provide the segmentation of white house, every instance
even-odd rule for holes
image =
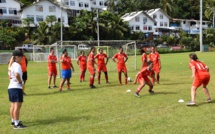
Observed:
[[[62,2],[62,5],[70,9],[71,9],[72,15],[72,16],[76,16],[79,15],[81,10],[85,10],[90,11],[94,8],[98,8],[100,9],[107,8],[107,0],[57,0],[59,4]]]
[[[124,19],[122,20],[128,22],[131,29],[131,31],[135,31],[136,32],[140,31],[144,33],[153,33],[154,29],[154,25],[156,22],[153,18],[149,16],[146,12],[142,11],[138,11],[138,12],[127,13],[120,18]]]
[[[163,9],[158,8],[156,9],[152,9],[145,12],[154,19],[155,19],[156,23],[155,22],[154,30],[153,34],[156,36],[159,36],[163,34],[168,33],[169,29],[169,26],[171,17],[162,10]]]
[[[9,20],[10,22],[10,24],[14,25],[12,26],[17,26],[21,25],[20,14],[18,12],[21,8],[21,7],[23,4],[17,0],[0,0],[0,20]]]
[[[36,0],[38,1],[33,3],[33,4],[26,7],[22,9],[21,17],[22,19],[27,18],[32,18],[34,22],[34,24],[30,24],[31,27],[36,27],[34,26],[39,25],[39,22],[44,21],[45,21],[47,16],[53,15],[56,16],[57,20],[60,20],[61,16],[61,10],[59,5],[55,3],[51,0]],[[66,27],[68,27],[68,17],[67,10],[66,10],[62,8],[62,15],[63,25]]]
[[[200,30],[199,31],[200,27],[200,20],[188,19],[172,19],[172,21],[170,26],[173,30],[173,28],[177,29],[181,29],[179,28],[183,29],[183,31],[189,34],[199,34]],[[202,21],[202,28],[204,29],[208,29],[208,23],[211,21]]]

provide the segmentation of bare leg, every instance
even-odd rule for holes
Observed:
[[[56,75],[54,75],[53,78],[53,83],[55,87],[56,85]]]
[[[194,102],[195,102],[196,92],[197,87],[193,86],[191,88],[191,101]]]
[[[16,102],[14,103],[14,107],[13,114],[14,120],[19,120],[20,110],[22,103],[20,102]]]
[[[59,90],[62,91],[62,88],[66,80],[67,79],[62,79],[61,83],[60,84]]]
[[[137,89],[136,92],[139,93],[145,85],[145,81],[142,79],[140,82],[140,84]]]
[[[206,86],[207,85],[203,85],[203,90],[205,94],[207,97],[207,99],[211,99],[210,94]]]
[[[51,83],[52,77],[52,75],[48,77],[48,86],[49,88]]]
[[[15,120],[14,119],[14,115],[13,114],[14,108],[15,106],[14,105],[16,104],[12,103],[11,102],[10,113],[11,119]]]
[[[122,85],[121,76],[121,72],[118,72],[118,78],[121,85]]]
[[[125,79],[125,84],[129,83],[128,82],[127,80],[128,76],[127,77],[127,73],[128,72],[124,73]]]

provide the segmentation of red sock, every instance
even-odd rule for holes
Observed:
[[[91,76],[90,79],[90,85],[93,85],[93,80]]]
[[[92,85],[94,85],[94,76],[92,79]]]
[[[136,91],[138,94],[141,90],[141,88],[138,87]]]
[[[157,81],[159,81],[160,77],[159,73],[157,76]]]
[[[98,82],[100,82],[101,73],[99,73],[98,76]]]

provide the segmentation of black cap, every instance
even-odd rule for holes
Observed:
[[[64,49],[62,52],[63,55],[66,51],[67,53],[67,49]]]
[[[23,54],[20,50],[16,50],[12,52],[14,53],[11,55],[16,56],[23,56]]]

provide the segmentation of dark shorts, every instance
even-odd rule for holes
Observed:
[[[62,78],[64,79],[71,78],[72,74],[72,73],[71,69],[67,70],[62,70],[61,74],[62,72]]]
[[[12,89],[8,89],[9,99],[10,102],[23,102],[23,94],[22,89],[14,88],[10,88]]]
[[[27,80],[27,71],[23,73],[22,77],[23,81]]]

